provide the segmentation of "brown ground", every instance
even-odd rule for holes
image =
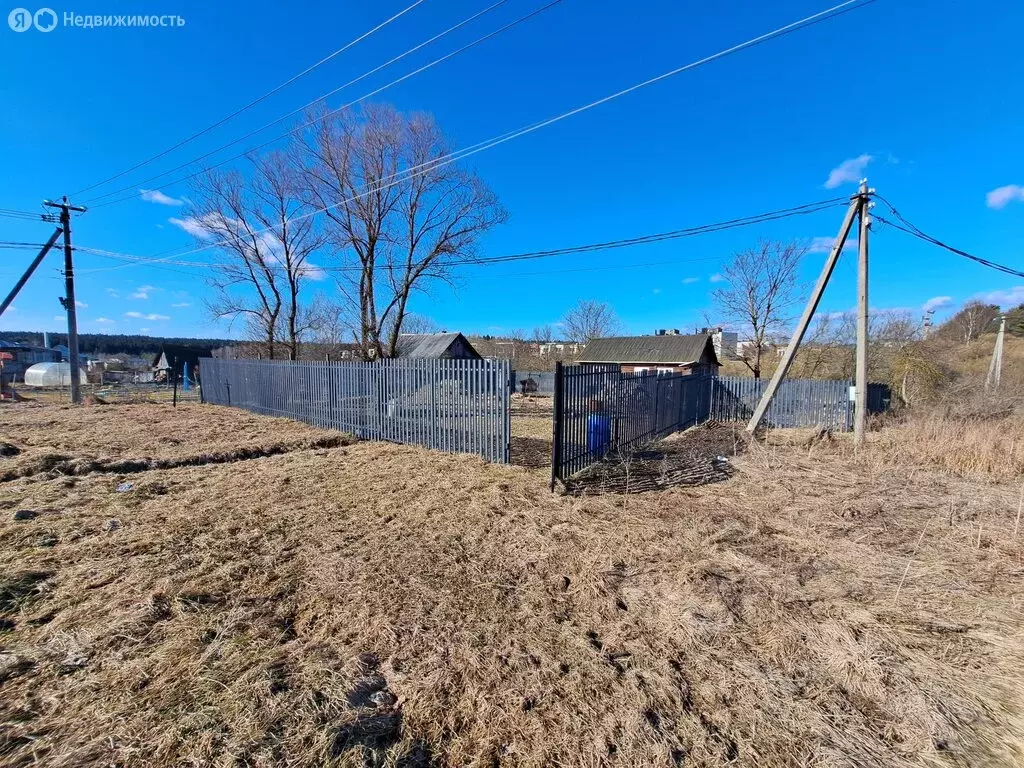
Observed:
[[[852,457],[842,441],[756,446],[730,459],[722,482],[627,494],[591,487],[574,496],[547,493],[546,472],[388,444],[331,445],[338,435],[216,407],[104,406],[76,409],[19,405],[0,409],[0,439],[35,454],[67,452],[70,461],[0,483],[0,762],[6,765],[142,765],[803,766],[1021,765],[1023,761],[1022,545],[1016,534],[1020,483]],[[698,460],[698,444],[723,445],[718,428],[680,438]],[[185,465],[121,472],[113,462],[149,458]],[[85,455],[96,464],[86,475],[63,474]],[[31,467],[24,455],[0,459],[0,470]],[[244,460],[244,450],[277,446],[279,454]],[[39,513],[33,519],[13,520],[18,509]],[[524,423],[521,437],[541,427]]]

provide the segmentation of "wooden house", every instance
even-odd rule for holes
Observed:
[[[580,364],[618,364],[623,372],[638,372],[714,374],[721,364],[716,354],[712,335],[705,333],[688,335],[662,332],[652,336],[613,337],[593,339],[585,347],[579,361]]]

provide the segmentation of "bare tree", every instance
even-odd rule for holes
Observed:
[[[591,300],[580,300],[576,306],[567,313],[563,320],[563,326],[568,340],[580,343],[587,343],[593,339],[610,336],[618,332],[622,324],[609,304]]]
[[[401,332],[411,334],[428,334],[441,332],[441,328],[436,321],[429,317],[422,315],[411,313],[406,313]]]
[[[997,305],[987,304],[977,300],[972,300],[965,303],[963,307],[944,324],[940,331],[947,331],[942,335],[955,334],[956,338],[968,345],[986,331],[1000,315],[1000,309]]]
[[[228,258],[218,262],[211,282],[216,295],[207,305],[216,318],[243,319],[251,336],[265,342],[268,356],[273,358],[279,341],[283,339],[290,359],[297,359],[300,339],[309,328],[301,300],[302,285],[309,279],[322,277],[323,272],[309,262],[309,257],[323,245],[323,239],[315,232],[312,219],[300,217],[305,208],[292,166],[285,154],[274,152],[266,155],[249,157],[250,173],[247,179],[238,171],[219,172],[211,170],[194,184],[186,217],[179,224],[200,240],[216,241],[216,248]]]
[[[532,334],[532,341],[539,343],[547,343],[553,340],[553,330],[551,325],[543,325],[534,327]]]
[[[325,210],[330,238],[345,268],[337,282],[342,295],[353,307],[354,331],[365,359],[393,355],[405,324],[409,299],[414,291],[425,291],[434,280],[448,280],[453,266],[474,256],[481,235],[507,218],[495,196],[472,171],[442,160],[452,148],[430,116],[420,114],[404,115],[388,105],[370,105],[359,114],[348,111],[336,116],[320,115],[312,134],[306,137],[304,149],[308,201]]]
[[[774,334],[782,332],[792,308],[801,299],[798,278],[798,266],[807,249],[793,242],[761,241],[755,248],[737,253],[721,272],[727,286],[716,290],[712,294],[720,312],[728,321],[740,327],[750,343],[744,345],[741,359],[757,379],[761,376],[763,354]]]

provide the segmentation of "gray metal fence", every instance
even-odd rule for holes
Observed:
[[[563,481],[609,455],[635,450],[668,435],[707,420],[711,409],[712,377],[700,375],[641,373],[623,373],[618,365],[564,365],[558,364],[553,404],[554,434],[551,486],[558,480]]]
[[[799,427],[818,426],[846,431],[852,429],[853,417],[853,403],[850,396],[852,382],[844,380],[783,379],[766,413],[763,424],[770,427]],[[769,383],[769,379],[756,379],[744,377],[717,377],[714,382],[711,415],[714,420],[745,422],[749,420]],[[888,387],[880,384],[869,384],[868,397],[868,411],[874,413],[888,409]]]
[[[473,453],[495,462],[508,463],[510,420],[508,386],[510,367],[508,360],[391,360],[349,363],[264,361],[202,359],[200,366],[203,400],[208,403],[240,407],[260,414],[293,418],[320,427],[347,431],[363,439],[413,444],[451,453]]]
[[[513,370],[510,375],[510,391],[523,394],[546,395],[550,396],[554,394],[555,375],[553,371],[536,372]]]

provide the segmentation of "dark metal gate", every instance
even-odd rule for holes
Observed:
[[[656,373],[623,373],[618,365],[563,365],[557,362],[555,375],[551,487],[614,453],[628,453],[675,432],[708,420],[711,408],[712,382],[711,376]]]

